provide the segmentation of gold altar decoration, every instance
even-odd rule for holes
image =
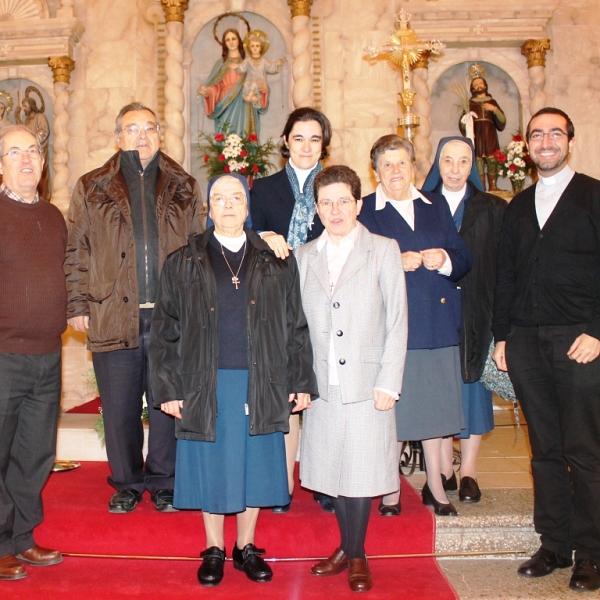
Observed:
[[[445,46],[440,40],[421,41],[416,34],[409,27],[411,15],[402,9],[396,14],[396,21],[398,28],[389,39],[387,44],[379,45],[373,40],[364,50],[371,60],[379,57],[388,61],[402,73],[403,91],[399,94],[405,111],[398,120],[398,129],[404,133],[404,137],[410,141],[414,139],[416,129],[419,125],[419,117],[411,112],[415,93],[410,89],[410,68],[421,61],[419,66],[426,65],[424,54],[440,54]]]
[[[310,17],[310,11],[312,4],[313,0],[288,0],[288,5],[290,6],[292,14],[292,18],[299,16],[305,16]]]
[[[164,10],[166,22],[174,21],[184,23],[184,14],[188,7],[189,0],[160,0]]]
[[[521,47],[521,54],[525,56],[527,60],[527,67],[530,68],[537,66],[545,66],[546,51],[550,49],[550,39],[528,39]]]
[[[75,67],[75,62],[68,56],[54,56],[48,58],[48,64],[53,72],[54,83],[70,83],[70,76],[71,72]]]

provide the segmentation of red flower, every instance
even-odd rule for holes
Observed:
[[[229,165],[225,165],[224,167],[224,171],[225,173],[229,173],[230,172],[230,168]]]
[[[496,151],[499,153],[497,155],[495,152],[494,156],[498,162],[504,163],[507,159],[507,156],[500,151]]]
[[[248,135],[248,141],[253,142],[259,141],[256,135],[257,134],[252,133]]]
[[[243,175],[244,174],[247,172],[247,168],[245,167],[244,167],[240,169],[240,171]]]
[[[225,158],[224,154],[220,154],[218,157],[218,161],[221,162],[222,162],[226,159]]]
[[[508,167],[510,171],[514,172],[518,171],[518,167],[516,165],[512,164]]]
[[[517,134],[513,136],[513,141],[518,142],[524,141],[522,135],[518,134]]]
[[[252,170],[254,173],[258,173],[259,171],[259,167],[256,165],[252,165]]]
[[[209,161],[210,160],[209,155],[205,155],[204,158],[204,162],[206,165]]]
[[[242,157],[246,157],[247,155],[247,151],[245,150],[241,150],[240,155]]]
[[[225,138],[224,134],[222,133],[217,133],[214,138],[215,142],[220,142],[224,140]]]

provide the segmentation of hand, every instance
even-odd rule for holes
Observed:
[[[292,409],[292,413],[299,412],[303,410],[311,407],[311,394],[305,393],[293,393],[289,395],[288,403],[296,402],[296,406]]]
[[[262,80],[257,83],[257,88],[260,90],[258,91],[265,92],[269,90],[268,86],[264,80]]]
[[[423,260],[423,265],[426,269],[431,270],[437,270],[441,268],[446,260],[446,255],[443,250],[438,248],[424,250],[420,252]]]
[[[408,251],[401,254],[404,270],[406,272],[410,272],[415,271],[421,266],[423,261],[422,258],[421,253],[412,251]]]
[[[389,410],[395,406],[396,400],[395,398],[380,390],[375,389],[374,392],[375,409],[381,411],[385,411]]]
[[[81,315],[81,316],[72,317],[68,319],[68,324],[75,330],[81,332],[86,332],[89,328],[89,316],[85,316]]]
[[[505,353],[506,341],[500,341],[496,343],[496,345],[492,357],[495,362],[499,371],[507,371],[506,355]]]
[[[263,234],[262,238],[269,246],[273,251],[277,257],[283,259],[288,257],[292,249],[287,243],[286,239],[282,235],[271,232]]]
[[[483,104],[483,108],[488,111],[492,112],[496,110],[497,107],[494,104],[487,102]]]
[[[275,61],[275,65],[278,66],[282,66],[284,64],[284,60],[282,59],[277,59],[279,60]]]
[[[207,96],[208,92],[208,88],[206,86],[202,85],[198,87],[197,92],[200,95]]]
[[[567,354],[570,359],[582,364],[586,364],[595,360],[600,355],[600,340],[599,340],[584,333],[578,336],[571,346]]]
[[[161,410],[165,413],[173,416],[178,419],[182,419],[181,410],[183,407],[183,400],[173,400],[160,405]]]

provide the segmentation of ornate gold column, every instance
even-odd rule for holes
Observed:
[[[183,89],[184,80],[183,59],[183,30],[184,14],[188,7],[189,0],[160,0],[165,13],[167,34],[165,45],[167,55],[165,61],[165,72],[166,76],[165,89],[165,123],[166,127],[164,138],[165,152],[178,163],[182,164],[185,157],[185,148],[183,142],[185,131],[185,125],[183,115],[185,104]]]
[[[416,185],[420,186],[431,167],[431,162],[430,158],[432,149],[430,140],[431,128],[431,113],[430,90],[427,83],[428,75],[428,67],[429,59],[431,55],[431,51],[423,51],[417,61],[411,66],[412,74],[412,86],[416,92],[413,104],[414,111],[420,120],[420,125],[416,132],[413,142],[416,160]]]
[[[530,98],[529,110],[532,115],[542,108],[546,106],[546,101],[545,85],[546,81],[545,64],[546,53],[550,48],[550,39],[528,39],[521,47],[521,54],[527,58],[528,71],[530,82],[529,86]]]
[[[311,95],[312,89],[311,62],[312,58],[309,48],[311,36],[309,25],[312,0],[288,0],[288,4],[291,8],[292,18],[292,31],[294,36],[292,50],[293,56],[292,79],[293,77],[292,97],[295,108],[314,105]]]
[[[68,56],[56,56],[48,58],[48,64],[53,72],[55,101],[54,102],[54,118],[53,127],[54,137],[53,148],[54,152],[53,163],[54,171],[52,201],[60,210],[63,214],[67,213],[70,200],[70,191],[68,186],[69,174],[69,169],[68,165],[69,157],[68,147],[69,137],[68,129],[69,115],[68,109],[69,101],[68,89],[71,71],[75,68],[75,62]]]

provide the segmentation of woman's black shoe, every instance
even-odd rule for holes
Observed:
[[[456,491],[458,488],[458,484],[456,474],[454,471],[452,475],[448,480],[443,473],[441,476],[442,478],[443,487],[445,491]]]
[[[458,514],[454,506],[450,503],[441,503],[436,500],[429,488],[426,482],[422,490],[422,498],[423,504],[433,507],[434,513],[440,516],[457,516]]]
[[[256,548],[254,544],[247,544],[241,551],[235,543],[232,554],[234,568],[245,572],[247,577],[253,581],[258,582],[267,582],[272,579],[273,573],[271,569],[267,564],[260,556],[265,553],[265,550]]]
[[[224,564],[226,555],[225,551],[213,546],[203,551],[200,555],[203,559],[202,564],[198,570],[198,579],[201,585],[209,587],[218,585],[222,580],[224,572]]]
[[[385,505],[382,498],[379,507],[379,513],[383,516],[399,516],[401,513],[401,503],[400,498],[397,504],[391,505]]]

